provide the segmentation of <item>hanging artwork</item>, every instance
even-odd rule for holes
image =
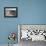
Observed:
[[[4,7],[4,17],[17,17],[18,15],[17,9],[18,11],[17,7]]]

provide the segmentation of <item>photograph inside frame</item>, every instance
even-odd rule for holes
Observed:
[[[4,10],[4,16],[7,17],[17,17],[17,7],[5,7]]]

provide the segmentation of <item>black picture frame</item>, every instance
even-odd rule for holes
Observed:
[[[18,16],[18,7],[4,7],[4,17],[8,17],[12,18],[13,17],[17,18]],[[10,16],[10,14],[11,14],[11,15]]]

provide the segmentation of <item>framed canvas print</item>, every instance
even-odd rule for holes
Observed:
[[[17,7],[4,7],[4,17],[17,17],[18,16],[18,12],[16,11],[18,11]]]

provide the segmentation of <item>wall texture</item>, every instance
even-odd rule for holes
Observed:
[[[7,35],[8,37],[9,32],[16,32],[17,33],[18,32],[17,25],[20,24],[46,24],[46,0],[0,0],[0,44],[7,44],[8,42]],[[18,18],[4,18],[4,7],[16,7],[17,5],[18,9]],[[16,41],[17,43],[17,40]]]

